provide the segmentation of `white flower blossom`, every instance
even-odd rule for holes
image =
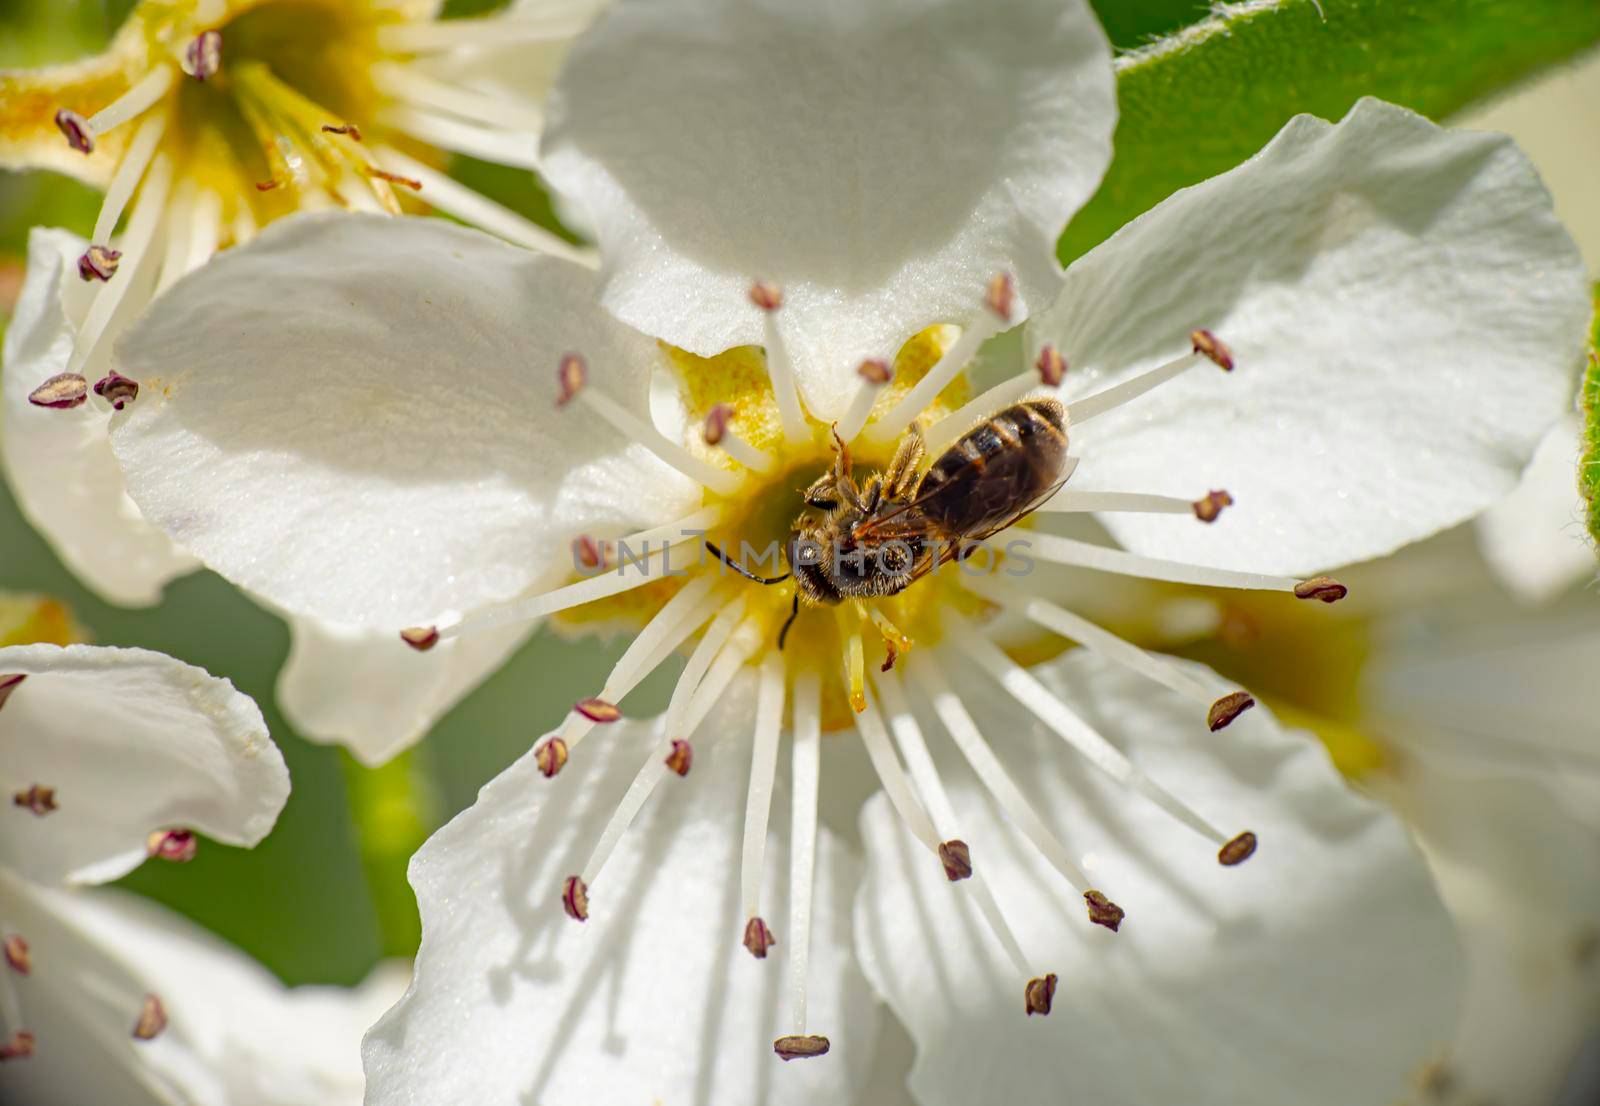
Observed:
[[[439,21],[439,3],[423,0],[143,0],[101,55],[46,69],[0,72],[0,167],[56,169],[106,190],[90,241],[54,229],[34,232],[26,281],[5,348],[0,454],[21,509],[86,585],[112,603],[154,605],[167,582],[196,568],[196,560],[145,520],[127,496],[105,441],[111,408],[137,401],[138,382],[114,374],[110,354],[116,336],[157,295],[219,251],[252,240],[261,227],[289,213],[337,206],[390,213],[440,211],[526,247],[577,257],[565,241],[445,175],[439,167],[450,152],[534,170],[543,118],[540,104],[570,37],[590,20],[600,0],[521,0],[494,17]],[[295,649],[281,679],[284,708],[302,729],[321,740],[346,740],[370,760],[420,736],[464,691],[502,661],[522,635],[510,634],[415,678],[391,638],[313,619],[293,619]],[[365,708],[320,693],[334,666],[347,682],[375,678],[408,685],[405,696],[373,698]]]
[[[1114,119],[1109,51],[1085,5],[1054,0],[834,0],[805,6],[744,0],[623,0],[578,39],[553,94],[543,170],[597,229],[599,273],[440,224],[332,214],[291,219],[179,284],[124,338],[117,364],[147,395],[115,418],[112,446],[142,515],[216,571],[293,615],[404,633],[422,663],[537,618],[637,629],[611,676],[418,855],[413,871],[425,925],[413,989],[367,1043],[371,1101],[847,1101],[864,1076],[874,1020],[845,938],[920,1050],[912,1086],[925,1104],[1054,1096],[1049,1071],[1111,1096],[1208,1104],[1386,1101],[1450,1036],[1458,973],[1450,927],[1421,860],[1392,816],[1348,793],[1322,751],[1208,671],[1156,658],[1071,613],[1027,563],[1332,601],[1346,588],[1316,572],[1390,551],[1471,516],[1505,492],[1571,396],[1589,307],[1582,266],[1529,165],[1506,139],[1444,131],[1405,110],[1365,100],[1337,125],[1301,116],[1242,167],[1176,195],[1058,276],[1053,242],[1105,169]],[[799,606],[793,586],[757,587],[700,548],[784,552],[805,486],[851,457],[864,491],[917,432],[934,459],[1001,411],[992,436],[1064,433],[1072,451],[997,575],[951,564],[879,599]],[[867,868],[849,925],[850,848],[817,821],[820,760],[856,755],[856,740],[822,740],[852,725],[885,792],[863,815]],[[1029,670],[992,640],[994,610],[1088,645],[1090,653]],[[975,396],[967,369],[981,343],[1029,313],[1029,367]],[[626,694],[681,647],[689,656],[660,719],[617,722]],[[1100,517],[1123,548],[1070,536],[1072,514]],[[952,773],[942,730],[982,785]],[[786,782],[776,771],[784,731],[793,742]],[[789,850],[787,889],[766,861]]]

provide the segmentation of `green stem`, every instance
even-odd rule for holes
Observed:
[[[409,860],[438,823],[438,801],[415,748],[374,769],[364,767],[347,753],[342,753],[348,805],[356,828],[363,870],[379,924],[382,951],[385,956],[414,957],[420,941],[420,920],[406,874]]]

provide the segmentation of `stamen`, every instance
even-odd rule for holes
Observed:
[[[558,372],[561,389],[558,406],[567,404],[574,398],[579,399],[626,438],[643,445],[668,465],[722,495],[730,495],[742,485],[744,479],[739,475],[717,467],[695,456],[682,446],[668,439],[651,425],[598,389],[587,386],[587,367],[580,355],[570,354],[562,358]]]
[[[192,221],[191,211],[195,203],[196,185],[193,178],[180,177],[172,193],[164,219],[165,227],[165,244],[155,291],[156,296],[161,295],[184,274],[189,248],[188,237]]]
[[[741,898],[747,922],[744,940],[745,947],[760,960],[772,943],[772,934],[760,916],[761,896],[767,834],[785,695],[785,672],[783,657],[774,651],[765,658],[760,669],[749,782],[746,800],[741,860]],[[758,943],[752,944],[752,927],[757,927]]]
[[[1197,338],[1191,352],[1121,383],[1069,404],[1069,411],[1072,422],[1080,424],[1123,405],[1210,359],[1226,370],[1231,370],[1231,361],[1225,366],[1202,349]],[[1208,332],[1196,331],[1196,335]]]
[[[610,541],[597,541],[592,535],[582,534],[571,543],[571,549],[575,564],[584,572],[597,572],[615,565],[614,547]]]
[[[537,145],[537,135],[474,124],[419,108],[393,102],[379,112],[380,122],[422,142],[453,152],[504,165],[538,171],[540,167]]]
[[[1055,513],[1105,512],[1130,513],[1192,514],[1204,522],[1214,522],[1222,508],[1233,503],[1227,492],[1214,491],[1200,500],[1190,500],[1179,497],[1139,493],[1063,490],[1040,506],[1040,510]]]
[[[580,877],[570,876],[564,881],[562,895],[562,906],[568,916],[579,922],[586,921],[588,917],[588,897],[587,886]]]
[[[942,841],[931,819],[910,789],[907,777],[894,753],[876,705],[866,701],[857,718],[857,728],[875,771],[901,821],[930,853],[938,857]]]
[[[1235,367],[1231,349],[1209,330],[1199,329],[1191,332],[1192,351],[1207,358],[1225,371],[1231,372]]]
[[[420,652],[425,652],[432,649],[442,637],[438,628],[433,626],[407,628],[401,631],[399,635],[404,642],[412,648]]]
[[[736,461],[755,472],[769,474],[776,466],[776,461],[770,455],[742,440],[731,429],[730,424],[736,413],[730,405],[720,403],[713,406],[707,415],[702,428],[702,436],[707,445],[720,448]]]
[[[777,313],[783,302],[782,292],[777,286],[757,281],[752,286],[749,293],[751,301],[763,312],[765,360],[774,398],[786,440],[791,443],[804,441],[808,437],[806,420],[801,407],[793,364],[777,324]]]
[[[149,857],[176,863],[186,863],[194,859],[197,853],[198,839],[191,831],[179,829],[153,831],[147,838],[147,853]]]
[[[337,125],[331,124],[323,124],[320,129],[324,133],[345,136],[358,143],[363,141],[362,133],[355,124],[343,123]]]
[[[77,113],[66,109],[59,109],[54,116],[55,123],[63,135],[71,149],[85,155],[92,153],[94,146],[93,135],[88,125],[88,120]]]
[[[1255,699],[1246,692],[1236,691],[1218,698],[1209,708],[1207,717],[1208,727],[1212,732],[1217,732],[1232,723],[1240,714],[1256,705]]]
[[[1053,972],[1042,977],[1031,980],[1025,989],[1025,1012],[1030,1016],[1035,1014],[1047,1015],[1051,1012],[1054,994],[1057,986],[1057,977]]]
[[[148,992],[144,997],[138,1017],[132,1030],[132,1036],[139,1040],[152,1040],[162,1033],[167,1026],[168,1020],[164,1006],[158,996]]]
[[[853,441],[867,421],[879,395],[892,378],[892,372],[887,362],[879,360],[868,360],[858,366],[857,373],[861,381],[845,415],[834,429],[842,441],[848,442]]]
[[[576,4],[542,10],[539,16],[518,14],[516,18],[476,18],[411,22],[381,26],[378,31],[378,45],[385,53],[404,54],[424,54],[453,50],[459,47],[513,45],[563,42],[582,31],[592,17],[593,4]]]
[[[13,934],[5,938],[3,944],[3,953],[7,964],[14,971],[23,976],[31,975],[32,961],[29,943],[21,936]]]
[[[1121,922],[1125,917],[1125,911],[1096,890],[1091,890],[1083,893],[1091,922],[1117,932]]]
[[[860,612],[850,612],[842,607],[837,609],[836,618],[842,645],[845,681],[851,706],[858,714],[866,708],[864,647],[860,630]]]
[[[1347,596],[1349,590],[1346,586],[1327,576],[1319,576],[1299,583],[1292,589],[1297,598],[1319,600],[1325,603],[1334,603]]]
[[[79,257],[77,265],[80,278],[86,282],[98,280],[102,282],[107,281],[116,273],[121,256],[121,252],[105,246],[91,244],[85,252]]]
[[[999,332],[1006,319],[996,313],[992,302],[990,311],[984,312],[967,327],[953,345],[915,386],[880,419],[866,430],[869,440],[883,445],[898,437],[922,412],[971,360],[983,343]]]
[[[988,306],[1002,322],[1010,323],[1012,316],[1016,293],[1015,279],[1010,272],[1001,272],[992,277],[987,287],[985,301]]]
[[[946,874],[947,879],[951,882],[957,882],[970,878],[973,874],[969,848],[965,842],[958,839],[953,839],[939,844],[937,852]]]
[[[18,1029],[4,1043],[0,1043],[0,1063],[29,1057],[34,1054],[36,1047],[36,1036],[28,1030]]]
[[[137,382],[114,371],[95,383],[93,391],[108,401],[117,412],[123,410],[127,404],[137,398],[139,387]]]
[[[28,398],[31,405],[50,409],[63,410],[76,408],[86,402],[89,386],[87,380],[81,374],[68,372],[55,375],[47,379],[30,393]]]
[[[588,698],[578,701],[572,708],[575,713],[579,714],[593,722],[603,724],[616,722],[622,717],[620,709],[612,703],[599,698]]]
[[[185,48],[182,64],[185,73],[198,81],[204,82],[216,73],[220,68],[222,57],[222,36],[217,30],[208,30],[199,35]]]
[[[1348,590],[1326,577],[1304,582],[1296,578],[1218,569],[1147,557],[1122,550],[1035,531],[1028,538],[1030,553],[1050,562],[1166,582],[1214,587],[1277,591],[1296,594],[1300,598],[1322,598],[1325,594],[1333,597],[1323,601],[1333,602]]]
[[[1224,866],[1235,866],[1245,861],[1253,855],[1257,846],[1257,839],[1254,833],[1246,831],[1226,842],[1219,851],[1218,856],[1219,863]]]
[[[910,677],[921,684],[924,697],[930,702],[945,729],[1001,808],[1041,855],[1081,894],[1090,890],[1089,880],[1072,860],[1065,846],[1044,823],[1003,767],[974,720],[946,680],[932,654],[921,657],[910,669]]]
[[[3,708],[6,702],[18,686],[26,680],[28,674],[22,673],[11,673],[9,674],[0,674],[0,708]]]
[[[953,639],[1006,690],[1009,694],[1097,768],[1116,781],[1144,795],[1172,817],[1220,847],[1229,839],[1217,828],[1151,779],[1033,676],[1010,659],[963,616],[951,610],[945,615],[958,632]]]
[[[1051,387],[1059,387],[1063,380],[1068,366],[1064,357],[1053,345],[1047,344],[1041,348],[1035,363],[1035,369],[1042,384]]]
[[[171,66],[158,65],[116,100],[90,117],[84,125],[92,137],[102,135],[139,116],[162,99],[173,83],[175,71]]]
[[[937,457],[982,418],[1011,406],[1039,384],[1038,376],[1032,372],[1023,372],[994,385],[955,411],[936,422],[925,433],[925,444],[929,456]]]
[[[56,789],[35,783],[25,789],[17,791],[13,794],[13,805],[28,810],[36,816],[42,817],[57,810]]]
[[[166,112],[156,112],[140,124],[110,179],[98,216],[94,216],[94,232],[89,236],[93,242],[110,242],[110,237],[139,184],[166,132]]]
[[[152,261],[148,251],[161,221],[172,177],[172,164],[165,155],[156,155],[144,179],[119,247],[139,272]],[[128,290],[138,283],[136,271],[100,287],[78,331],[73,353],[68,365],[68,372],[80,372],[89,361],[103,339],[108,336],[113,319]]]
[[[672,739],[668,754],[664,759],[665,766],[680,777],[686,777],[692,768],[693,756],[693,749],[691,743],[682,739]]]
[[[670,550],[696,538],[720,518],[722,509],[714,506],[702,509],[677,521],[621,539],[619,544],[642,550],[640,554],[624,558],[614,571],[476,612],[451,625],[438,628],[440,638],[453,638],[471,630],[527,621],[589,602],[638,588],[663,577],[650,571],[650,563],[657,559],[669,561]],[[668,563],[662,566],[664,571],[673,571]],[[627,573],[629,568],[638,569],[636,574]],[[675,530],[678,536],[667,538]]]
[[[796,673],[794,684],[790,858],[790,955],[789,968],[793,1035],[779,1038],[773,1047],[784,1060],[826,1053],[828,1038],[807,1035],[807,1001],[809,956],[814,887],[821,732],[821,682],[816,669],[806,668]]]
[[[792,1035],[778,1038],[774,1043],[774,1052],[785,1061],[801,1058],[809,1058],[827,1054],[830,1048],[830,1043],[827,1037],[815,1035],[797,1036]]]
[[[409,177],[373,166],[368,166],[365,171],[368,176],[393,184],[398,184],[413,191],[420,192],[424,186],[420,180]]]
[[[856,605],[879,631],[893,654],[905,654],[913,648],[915,641],[897,628],[877,606],[859,602]]]
[[[776,943],[773,935],[765,920],[758,916],[751,916],[747,922],[742,939],[742,943],[755,959],[765,959],[771,947]]]
[[[558,736],[552,736],[536,748],[535,761],[542,775],[548,779],[558,774],[568,761],[569,752],[567,743]]]
[[[596,263],[593,253],[574,246],[559,236],[428,166],[391,147],[382,147],[376,151],[381,163],[421,183],[427,204],[514,244],[593,267]]]

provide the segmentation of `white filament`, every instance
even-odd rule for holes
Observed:
[[[836,429],[841,439],[847,443],[852,442],[861,431],[869,417],[879,395],[886,385],[863,378],[859,384],[850,406],[845,415],[839,422]]]
[[[932,425],[925,433],[926,446],[930,456],[936,456],[955,442],[970,428],[980,420],[1012,405],[1041,383],[1038,373],[1031,370],[1020,373],[993,386],[958,409]]]
[[[932,819],[938,836],[944,840],[961,838],[956,829],[957,819],[918,724],[907,702],[896,673],[892,671],[879,675],[874,681],[884,703],[895,739],[915,787]],[[973,895],[984,918],[1016,968],[1025,978],[1031,975],[1027,961],[991,890],[975,866],[972,875],[961,882],[966,890]]]
[[[1193,501],[1177,497],[1140,493],[1063,490],[1038,509],[1045,511],[1063,513],[1094,512],[1160,513],[1167,514],[1193,514],[1195,509]]]
[[[421,141],[457,153],[504,165],[539,170],[538,136],[514,131],[508,131],[468,122],[434,112],[401,104],[390,104],[379,111],[379,118],[382,123]]]
[[[869,698],[864,709],[856,715],[857,727],[877,775],[902,822],[929,851],[937,855],[940,839],[931,819],[911,790],[906,776],[891,746],[875,703]]]
[[[924,653],[909,670],[910,677],[917,682],[947,731],[978,777],[1007,815],[1047,861],[1080,893],[1089,890],[1089,880],[1073,860],[1064,844],[1050,831],[1003,767],[971,715],[946,680],[932,653]]]
[[[1200,364],[1208,363],[1208,359],[1196,353],[1191,352],[1131,379],[1069,404],[1071,422],[1080,424],[1123,405]]]
[[[1301,581],[1296,578],[1218,569],[1147,557],[1129,552],[1036,531],[1027,535],[1028,552],[1050,562],[1167,582],[1217,587],[1292,592]]]
[[[922,412],[970,361],[982,344],[999,331],[1000,321],[991,312],[985,311],[971,325],[967,326],[954,344],[912,389],[866,432],[872,441],[883,444],[898,437]]]
[[[741,859],[741,896],[745,919],[759,916],[767,835],[785,693],[785,666],[781,654],[772,651],[764,660],[760,670],[749,783],[747,793]]]
[[[801,407],[793,363],[777,324],[777,310],[763,310],[765,359],[775,401],[786,440],[792,443],[802,442],[808,437],[806,420]]]
[[[114,279],[100,286],[79,330],[67,372],[80,372],[90,361],[99,344],[105,337],[118,307],[139,276],[153,260],[149,249],[164,215],[165,203],[172,177],[172,166],[166,155],[157,155],[145,176],[125,232],[118,244],[127,263]]]
[[[393,97],[423,108],[433,109],[500,129],[538,135],[545,125],[542,113],[530,103],[521,102],[508,96],[498,96],[459,87],[437,79],[423,72],[417,67],[385,62],[372,66],[371,73],[375,86]]]
[[[376,151],[381,165],[387,170],[419,181],[424,186],[419,196],[431,206],[516,245],[577,262],[593,269],[598,263],[593,252],[576,247],[552,232],[461,184],[445,174],[390,147],[381,147]]]
[[[769,474],[775,470],[777,462],[771,455],[743,440],[730,430],[726,430],[716,446],[746,468],[759,474]]]
[[[643,445],[668,465],[722,495],[730,495],[739,489],[744,479],[741,475],[718,467],[692,454],[682,446],[670,440],[642,417],[628,410],[605,393],[591,385],[585,385],[577,392],[577,398],[611,425],[626,438]]]
[[[167,124],[167,112],[160,112],[152,115],[141,123],[123,154],[109,183],[92,234],[91,241],[101,244],[108,243],[128,202],[146,171],[156,151]]]
[[[378,34],[379,48],[392,53],[435,53],[465,47],[493,47],[562,42],[578,34],[590,21],[596,5],[591,1],[577,4],[525,6],[526,12],[508,16],[440,21],[423,21],[380,27]]]
[[[117,99],[86,120],[88,130],[96,136],[102,135],[141,115],[161,99],[172,85],[175,73],[174,66],[158,65]]]
[[[962,616],[952,611],[946,615],[958,633],[955,638],[961,648],[999,683],[1005,691],[1108,777],[1146,796],[1175,819],[1220,846],[1228,840],[1225,835],[1142,772],[1118,750],[1027,671],[1019,666]]]
[[[790,880],[790,973],[792,1026],[796,1036],[806,1034],[808,968],[814,887],[821,738],[821,681],[815,669],[806,668],[797,673],[794,682]]]

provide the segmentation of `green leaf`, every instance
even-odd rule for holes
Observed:
[[[1583,392],[1583,407],[1585,419],[1579,474],[1580,489],[1587,503],[1587,521],[1589,533],[1600,543],[1600,283],[1594,289],[1595,316],[1592,325],[1589,357],[1585,369]]]
[[[1307,112],[1336,121],[1363,95],[1377,96],[1438,119],[1552,64],[1571,58],[1600,40],[1600,4],[1592,0],[1321,0],[1321,9],[1314,0],[1255,0],[1220,6],[1211,18],[1119,59],[1119,121],[1113,164],[1098,194],[1068,227],[1058,249],[1064,263],[1077,257],[1176,190],[1225,171],[1256,152],[1295,114]]]

